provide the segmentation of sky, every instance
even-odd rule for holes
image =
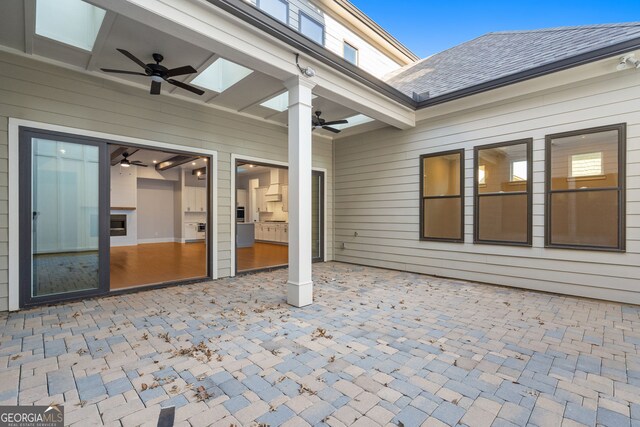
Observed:
[[[448,1],[400,0],[396,1],[378,0],[350,0],[355,5],[421,58],[434,54],[489,32],[512,30],[525,30],[564,26],[640,21],[640,0],[569,0],[539,0],[535,2],[515,0],[505,1]]]

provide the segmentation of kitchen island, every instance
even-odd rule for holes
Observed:
[[[238,248],[245,248],[254,246],[255,240],[255,227],[253,223],[236,223],[236,244]]]

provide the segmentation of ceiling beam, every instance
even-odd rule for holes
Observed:
[[[195,160],[199,157],[195,156],[181,155],[177,155],[170,158],[160,162],[154,166],[157,171],[164,171],[181,165]]]
[[[105,44],[111,32],[112,28],[117,16],[117,14],[111,11],[107,11],[105,15],[99,31],[95,40],[91,56],[87,64],[86,69],[89,71],[95,71],[97,67],[96,64],[99,57],[102,53]]]
[[[24,28],[24,42],[25,40],[24,52],[29,55],[33,54],[35,32],[36,30],[36,0],[24,0],[24,19],[25,23]]]

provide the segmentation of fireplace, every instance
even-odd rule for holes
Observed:
[[[110,236],[127,236],[127,214],[110,214]]]

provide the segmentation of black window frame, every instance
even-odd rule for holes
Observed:
[[[435,241],[440,242],[465,243],[465,149],[457,149],[420,155],[420,197],[419,201],[420,211],[419,219],[420,237],[420,241]],[[424,196],[424,160],[428,158],[444,156],[458,154],[460,157],[460,188],[459,195],[451,196]],[[424,225],[425,213],[425,200],[430,199],[443,199],[446,198],[459,198],[461,203],[460,220],[460,238],[449,238],[425,237],[425,229]]]
[[[611,252],[626,252],[626,142],[627,138],[626,123],[601,126],[559,133],[545,135],[545,248],[551,248]],[[618,186],[580,189],[552,190],[551,185],[551,146],[553,140],[568,137],[605,132],[618,130]],[[618,193],[618,247],[612,247],[588,245],[564,244],[552,243],[551,217],[552,207],[551,202],[553,194],[562,193],[573,193],[603,191],[610,191],[615,189]]]
[[[286,16],[285,21],[280,21],[282,22],[287,25],[289,25],[290,17],[290,5],[288,1],[286,0],[272,0],[274,1],[278,1],[286,5]],[[263,12],[277,20],[279,21],[281,20],[279,18],[269,13],[263,9],[262,9],[260,5],[261,1],[265,1],[263,0],[256,0],[256,7]]]
[[[299,10],[298,15],[298,32],[305,37],[315,43],[317,43],[323,47],[325,46],[326,34],[326,28],[324,24],[317,20],[301,10]],[[320,43],[304,33],[303,34],[302,27],[302,16],[313,22],[319,25],[322,29],[322,42]]]
[[[474,182],[473,186],[474,192],[474,214],[473,218],[474,224],[474,244],[485,244],[505,246],[516,246],[531,247],[533,238],[532,233],[533,179],[533,138],[522,139],[478,146],[474,146]],[[521,145],[526,143],[527,161],[527,190],[514,192],[501,192],[479,193],[478,173],[479,167],[479,152],[486,149],[492,149],[517,145]],[[494,197],[498,196],[503,197],[508,197],[515,195],[527,195],[527,238],[525,242],[480,239],[480,208],[479,204],[480,198],[489,196]]]
[[[358,48],[353,44],[347,41],[348,40],[343,40],[343,58],[348,62],[356,66],[359,66],[360,52]],[[348,46],[355,51],[356,61],[354,62],[349,61],[346,57],[346,47]]]

